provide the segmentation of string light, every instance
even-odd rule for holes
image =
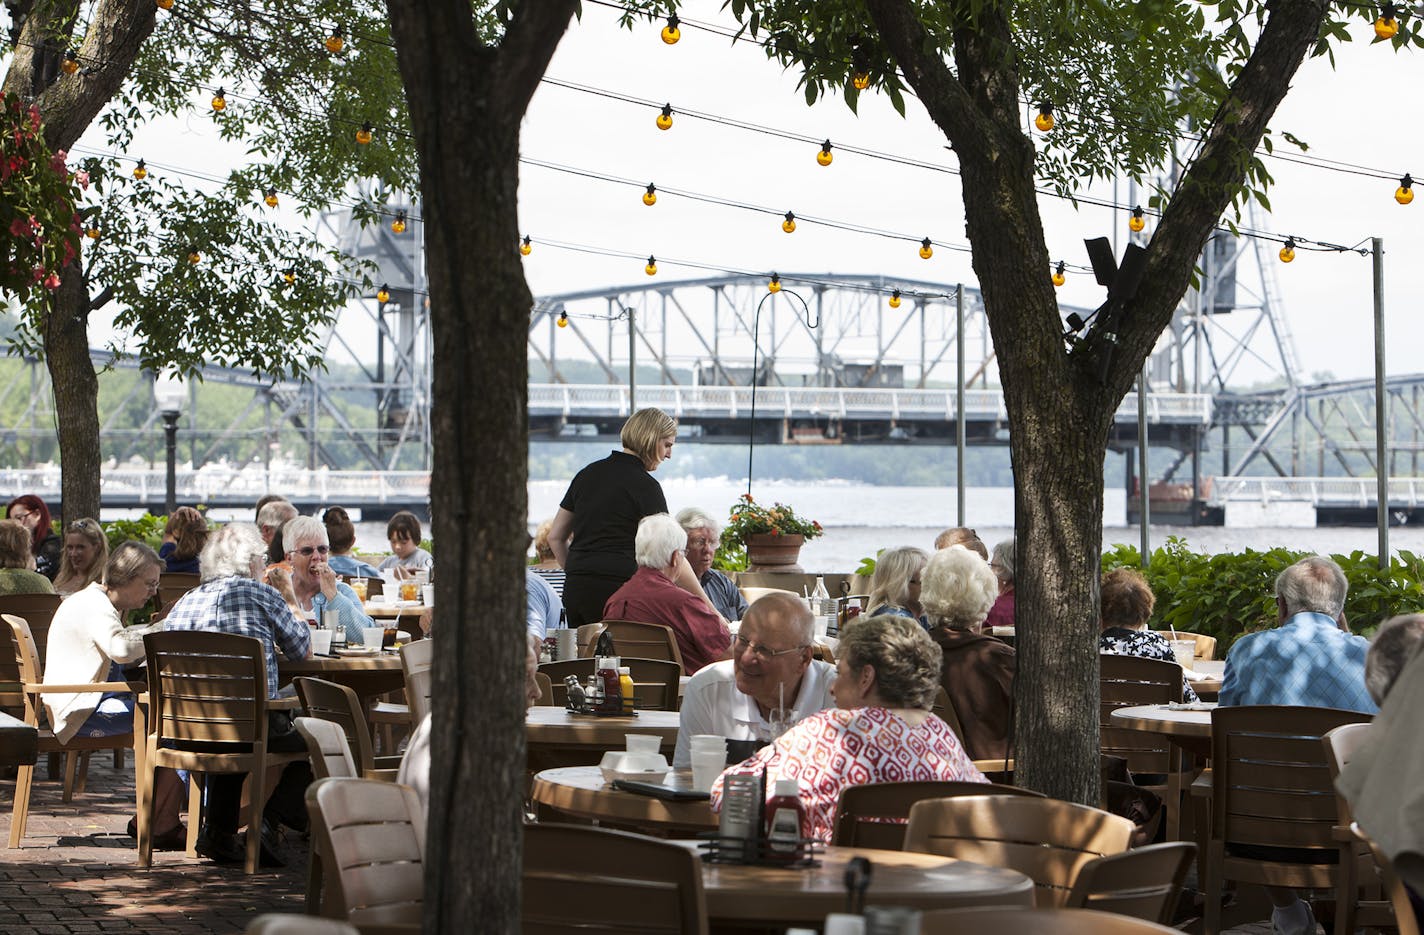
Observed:
[[[171,10],[174,4],[174,0],[155,0],[157,8],[167,11],[167,10]]]
[[[779,292],[781,289],[781,284],[779,276],[775,271],[771,275],[768,285],[768,291],[773,294]]]
[[[527,257],[532,251],[532,241],[530,236],[526,235],[520,244],[519,249],[520,254]]]
[[[138,180],[142,180],[146,178],[148,174],[144,159],[139,159],[132,171],[133,177]]]
[[[831,140],[827,139],[823,143],[816,157],[818,164],[822,166],[829,166],[833,160]]]
[[[893,309],[898,309],[901,305],[901,291],[898,289],[893,290],[888,302],[889,307]]]
[[[355,138],[358,144],[365,145],[371,143],[373,136],[373,127],[369,122],[365,122],[355,133]]]
[[[569,317],[566,310],[561,310],[560,314],[555,324],[560,328],[567,328],[569,325]]]
[[[1045,133],[1052,130],[1055,125],[1055,119],[1053,115],[1053,106],[1051,102],[1044,102],[1039,105],[1039,113],[1034,122],[1035,126],[1041,131]]]
[[[383,283],[376,293],[376,299],[379,304],[383,305],[390,301],[390,293],[388,284]]]
[[[190,248],[187,258],[189,263],[193,265],[196,265],[200,263],[202,259],[201,253],[195,248]]]
[[[337,26],[333,30],[324,40],[324,45],[327,51],[332,54],[338,54],[343,50],[345,43],[345,39],[341,27]]]
[[[91,225],[86,230],[86,235],[91,239],[98,240],[101,235],[101,231],[97,226]]]
[[[266,192],[264,200],[267,206],[271,208],[277,208],[279,201],[277,190],[274,188],[269,188]]]
[[[1373,26],[1375,34],[1380,40],[1392,39],[1398,32],[1399,26],[1395,8],[1392,3],[1386,2],[1380,9],[1379,17],[1375,20]]]
[[[296,272],[294,267],[287,267],[283,272],[283,279],[289,285],[294,283],[296,279]]]
[[[72,75],[78,72],[80,64],[76,54],[73,50],[66,50],[60,65],[62,71],[68,74]]]
[[[857,71],[852,74],[851,78],[852,86],[857,90],[864,90],[868,88],[870,81],[870,77],[867,71]]]
[[[1410,174],[1406,173],[1399,181],[1399,187],[1396,191],[1394,197],[1397,202],[1402,205],[1407,205],[1411,203],[1414,198],[1412,187],[1413,180]]]
[[[654,184],[649,183],[642,197],[643,203],[647,206],[653,206],[657,200],[656,190]]]
[[[650,255],[645,266],[645,273],[649,276],[654,276],[657,272],[656,259],[654,256]]]
[[[669,45],[673,45],[677,43],[681,37],[680,30],[680,21],[676,14],[672,14],[668,17],[666,26],[661,31],[661,38],[664,43]]]
[[[672,115],[672,109],[669,103],[663,106],[655,121],[658,129],[663,130],[667,130],[671,128],[673,124]]]
[[[405,232],[407,228],[407,212],[403,210],[399,210],[396,215],[390,226],[391,230],[396,234],[401,234]]]
[[[216,91],[211,101],[211,107],[216,112],[220,112],[224,111],[227,105],[224,88],[219,87]]]
[[[1055,287],[1062,287],[1066,281],[1065,273],[1066,263],[1063,261],[1059,261],[1056,266],[1052,275],[1052,282]]]
[[[1289,263],[1293,261],[1295,257],[1295,242],[1292,238],[1288,238],[1279,252],[1279,259],[1284,263]]]
[[[793,233],[796,229],[796,219],[793,212],[787,211],[781,226],[783,231],[788,234]]]
[[[1135,233],[1141,232],[1145,227],[1145,221],[1143,217],[1143,210],[1141,206],[1134,206],[1128,222],[1129,229]]]
[[[922,240],[918,253],[921,258],[927,260],[933,256],[932,241],[927,237]]]

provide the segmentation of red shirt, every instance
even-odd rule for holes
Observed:
[[[672,629],[679,645],[685,673],[691,675],[704,666],[721,658],[730,644],[731,636],[722,619],[708,608],[704,602],[676,585],[655,569],[640,566],[631,578],[610,597],[604,608],[604,619],[627,620],[664,625]]]

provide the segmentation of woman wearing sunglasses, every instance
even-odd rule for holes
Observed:
[[[349,646],[362,643],[363,629],[375,625],[363,611],[361,603],[352,589],[340,582],[329,564],[330,548],[326,528],[320,520],[309,516],[299,516],[285,523],[281,530],[287,558],[291,565],[292,590],[297,602],[294,608],[300,618],[324,622],[324,611],[336,610],[345,629]]]

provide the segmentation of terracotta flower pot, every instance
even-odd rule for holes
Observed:
[[[749,535],[745,539],[749,569],[762,569],[797,564],[800,550],[806,538],[801,534],[785,535],[775,535],[766,533]]]

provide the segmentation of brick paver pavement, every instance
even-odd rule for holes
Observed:
[[[134,811],[132,756],[125,771],[115,771],[110,754],[95,754],[89,768],[88,791],[67,805],[61,802],[61,782],[48,780],[43,762],[37,769],[26,836],[19,849],[0,849],[0,931],[10,935],[67,935],[71,933],[240,933],[253,916],[266,912],[302,912],[305,882],[306,842],[289,833],[282,846],[288,867],[245,876],[240,867],[224,867],[177,852],[155,852],[151,870],[138,868],[136,843],[124,830]],[[0,779],[0,845],[8,842],[15,781]]]

